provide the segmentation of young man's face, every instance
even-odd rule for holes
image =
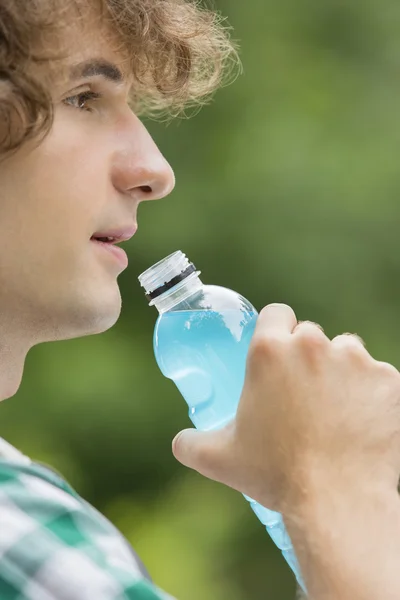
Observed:
[[[117,278],[124,268],[110,253],[91,240],[93,233],[136,226],[138,205],[141,201],[160,198],[172,191],[174,184],[173,172],[144,127],[128,106],[129,74],[128,81],[116,84],[98,76],[93,79],[86,77],[71,82],[59,80],[52,91],[56,102],[54,127],[37,149],[30,143],[0,165],[0,221],[2,244],[0,255],[0,304],[3,318],[13,333],[33,345],[41,341],[70,338],[105,331],[117,321],[122,306]],[[70,65],[99,56],[117,65],[124,71],[123,60],[97,28],[93,26],[92,35],[76,35],[71,41]],[[102,99],[84,101],[83,96],[65,102],[66,98],[90,90],[102,94]]]

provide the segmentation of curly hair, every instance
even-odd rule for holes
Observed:
[[[70,25],[75,24],[77,16],[83,22],[94,8],[125,57],[135,83],[128,103],[139,116],[172,117],[185,114],[185,109],[199,107],[207,102],[217,88],[230,82],[240,70],[240,63],[234,43],[230,39],[230,29],[217,11],[201,6],[197,0],[90,0],[0,0],[0,130],[3,134],[0,140],[0,155],[4,156],[17,150],[28,140],[40,141],[50,132],[54,118],[54,109],[49,80],[42,77],[43,70],[49,74],[61,71],[63,62],[68,56],[68,51],[60,43]]]

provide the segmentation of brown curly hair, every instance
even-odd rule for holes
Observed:
[[[17,150],[28,140],[41,141],[49,132],[53,124],[54,110],[49,77],[61,71],[69,52],[61,43],[69,26],[75,25],[78,18],[83,24],[94,9],[125,57],[135,83],[128,103],[139,116],[172,116],[183,115],[186,108],[200,106],[209,100],[214,90],[231,81],[239,71],[240,65],[234,43],[230,39],[230,29],[218,13],[201,5],[196,0],[89,0],[0,0],[0,129],[3,134],[0,140],[0,155],[5,156]],[[47,72],[47,79],[42,75]]]

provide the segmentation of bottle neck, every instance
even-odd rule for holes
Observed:
[[[150,304],[156,307],[160,314],[171,310],[175,308],[180,304],[196,293],[200,291],[203,285],[199,277],[199,271],[198,271],[191,274],[172,288],[151,301]]]

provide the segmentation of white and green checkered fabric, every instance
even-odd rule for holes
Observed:
[[[88,503],[81,498],[66,482],[49,468],[33,462],[0,438],[0,600],[174,600],[151,582],[135,553],[122,535],[110,522]]]

